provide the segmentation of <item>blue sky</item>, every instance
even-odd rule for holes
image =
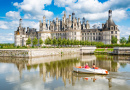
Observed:
[[[13,43],[14,41],[14,31],[16,31],[19,23],[19,18],[22,18],[23,20],[23,26],[26,27],[30,27],[39,29],[39,20],[43,21],[42,20],[42,18],[45,14],[46,18],[46,19],[51,20],[55,19],[57,16],[60,20],[62,18],[63,12],[64,11],[66,11],[67,16],[73,12],[74,11],[76,15],[76,17],[79,17],[82,21],[82,17],[85,17],[87,21],[88,19],[91,26],[95,25],[94,24],[98,25],[104,23],[105,23],[108,18],[108,10],[111,9],[113,10],[113,14],[112,15],[113,19],[118,26],[118,27],[120,31],[120,36],[128,38],[128,35],[130,35],[130,0],[0,0],[0,43]]]

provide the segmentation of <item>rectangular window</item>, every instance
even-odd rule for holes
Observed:
[[[84,37],[82,37],[82,40],[84,40]]]
[[[115,34],[117,34],[117,31],[115,31]]]
[[[74,32],[74,35],[76,35],[76,32]]]
[[[95,35],[95,33],[92,34]]]
[[[101,39],[99,36],[99,41]]]
[[[111,40],[113,36],[112,34],[111,38]]]
[[[86,33],[85,34],[86,36]]]
[[[116,36],[115,36],[116,38],[118,37]]]
[[[87,37],[87,40],[89,40],[89,37]]]
[[[95,40],[95,37],[93,37],[93,40]]]
[[[92,37],[90,37],[90,40],[92,40]]]
[[[111,27],[111,30],[113,30],[113,27]]]
[[[92,33],[89,34],[92,35]]]
[[[111,34],[113,34],[113,31],[111,31]]]
[[[89,35],[89,33],[86,34]]]

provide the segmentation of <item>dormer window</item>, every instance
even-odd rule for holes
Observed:
[[[111,26],[111,30],[113,30],[113,26]]]
[[[117,30],[117,26],[115,26],[115,30]]]

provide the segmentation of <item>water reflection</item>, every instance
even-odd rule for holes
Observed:
[[[38,87],[43,87],[43,85],[45,89],[59,89],[59,90],[64,89],[81,89],[86,88],[90,90],[94,88],[91,87],[95,86],[98,90],[104,89],[102,90],[122,90],[122,88],[125,88],[125,90],[130,89],[130,81],[129,83],[130,77],[130,70],[129,72],[130,64],[130,56],[119,56],[99,55],[85,55],[81,56],[77,54],[73,54],[73,55],[53,56],[46,57],[32,58],[26,59],[28,58],[14,58],[4,57],[0,57],[0,68],[2,68],[0,71],[0,76],[1,76],[0,80],[0,84],[3,84],[1,83],[5,82],[4,84],[8,86],[8,82],[11,83],[11,86],[13,90],[15,85],[16,86],[18,90],[19,85],[21,88],[19,89],[25,89],[26,85],[28,87],[27,89],[31,89],[32,85],[29,88],[28,83],[32,83],[32,81],[34,81],[36,85],[42,85]],[[84,66],[87,62],[91,68],[94,62],[95,63],[97,67],[98,67],[106,69],[110,72],[110,75],[105,76],[103,75],[83,74],[76,73],[72,72],[73,67],[76,66]],[[116,86],[118,86],[121,88],[116,88]],[[1,89],[5,89],[5,87],[4,87]],[[4,67],[7,66],[7,68]],[[12,84],[13,82],[13,86]]]

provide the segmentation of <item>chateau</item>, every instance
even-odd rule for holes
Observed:
[[[35,31],[37,30],[35,28],[31,28],[27,27],[27,31],[26,29],[22,27],[22,20],[21,18],[19,22],[19,26],[17,30],[17,31],[14,32],[14,36],[15,46],[26,46],[26,40],[27,40],[29,36],[33,41],[34,37],[37,37],[39,41],[40,37],[43,41],[49,37],[52,38],[56,37],[54,38],[58,39],[60,36],[63,40],[63,38],[68,39],[79,40],[83,40],[94,41],[99,42],[99,41],[104,43],[105,44],[111,44],[112,35],[113,36],[114,36],[118,39],[117,43],[119,44],[120,36],[120,32],[117,25],[116,25],[112,19],[112,10],[109,10],[108,13],[108,19],[105,24],[102,24],[102,28],[97,28],[91,29],[88,21],[87,20],[86,22],[84,17],[81,24],[80,18],[76,19],[74,11],[72,14],[72,17],[70,14],[68,18],[66,18],[66,14],[64,11],[64,15],[61,21],[57,17],[55,22],[55,20],[49,22],[49,20],[48,19],[46,23],[46,18],[47,17],[43,16],[43,24],[40,20],[39,23],[39,31]]]

